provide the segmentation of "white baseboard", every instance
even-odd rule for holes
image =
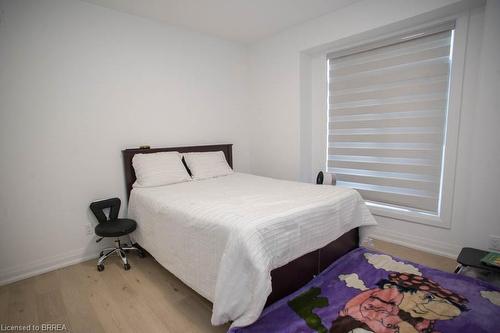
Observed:
[[[456,245],[429,239],[423,237],[405,234],[377,227],[368,232],[366,236],[376,239],[393,243],[418,250],[442,256],[454,259],[456,259],[461,250],[461,247]]]
[[[82,248],[44,259],[38,260],[6,269],[0,269],[0,286],[38,275],[61,268],[82,262],[92,259],[97,259],[99,251],[97,251],[90,253],[88,248]]]

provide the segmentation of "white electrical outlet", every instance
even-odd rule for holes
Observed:
[[[86,233],[88,235],[93,235],[94,233],[94,229],[91,223],[87,223],[85,227]]]
[[[496,236],[490,235],[490,241],[489,248],[493,250],[500,251],[500,236]]]

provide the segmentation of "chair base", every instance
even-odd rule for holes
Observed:
[[[130,251],[137,251],[139,256],[142,258],[145,257],[145,252],[139,247],[132,245],[128,245],[126,244],[122,245],[119,238],[115,240],[115,247],[111,247],[103,249],[100,254],[97,264],[97,271],[104,271],[104,263],[107,258],[112,255],[115,254],[119,256],[123,264],[124,269],[129,271],[130,265],[128,262],[127,255],[126,253]]]

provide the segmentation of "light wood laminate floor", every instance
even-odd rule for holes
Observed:
[[[68,332],[94,333],[106,332],[227,332],[228,326],[212,327],[210,323],[211,303],[201,297],[158,264],[151,256],[141,259],[130,253],[129,258],[132,268],[128,271],[123,270],[118,258],[110,258],[103,272],[97,272],[94,260],[71,266],[0,287],[0,324],[17,325],[52,323],[65,324]],[[373,244],[375,248],[383,252],[447,271],[453,271],[456,264],[453,260],[385,242],[375,240]]]

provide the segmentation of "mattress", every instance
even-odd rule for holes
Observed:
[[[335,186],[317,185],[280,180],[240,173],[235,173],[227,176],[150,188],[136,188],[131,191],[128,215],[139,223],[132,237],[142,246],[164,267],[201,295],[213,302],[212,324],[217,325],[233,320],[233,326],[244,326],[252,323],[258,318],[271,291],[271,271],[307,253],[326,245],[353,228],[376,224],[360,195],[354,190]]]

